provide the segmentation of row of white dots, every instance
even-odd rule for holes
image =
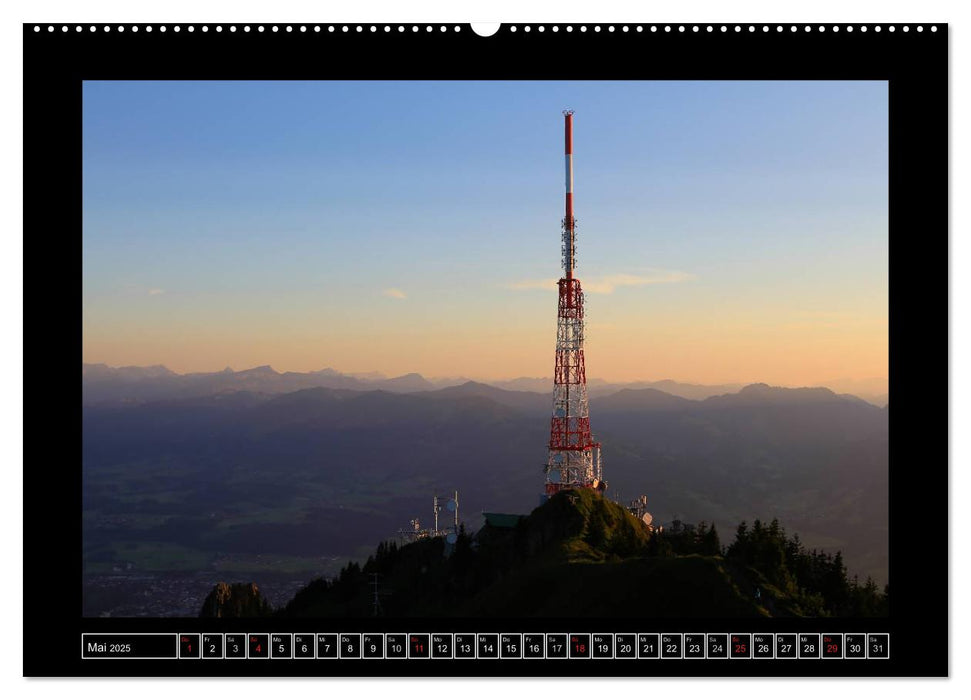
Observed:
[[[373,25],[366,27],[361,25],[353,26],[336,26],[332,25],[324,27],[317,25],[310,26],[304,25],[285,25],[282,30],[289,32],[298,31],[303,33],[310,31],[319,33],[324,30],[332,33],[336,31],[347,32],[351,31],[362,32],[367,28],[371,32],[378,32],[380,27]],[[217,25],[211,28],[220,33],[225,29],[232,33],[240,29],[245,32],[255,31],[262,32],[267,31],[278,32],[282,29],[278,24],[267,27],[260,25],[253,27],[246,25],[239,27],[232,25],[225,27],[221,25]],[[126,29],[125,25],[114,26],[105,25],[101,30],[107,32],[115,31],[123,33]],[[136,33],[141,30],[147,32],[153,32],[153,26],[146,26],[130,25],[129,30]],[[157,27],[159,32],[165,32],[169,29],[175,32],[183,31],[180,25],[169,27],[162,25]],[[185,26],[185,31],[192,32],[196,31],[197,27],[193,25]],[[61,32],[69,32],[71,28],[69,25],[60,25]],[[197,28],[204,33],[211,30],[207,24]],[[392,26],[384,25],[383,32],[389,32],[394,31]],[[418,32],[421,28],[415,24],[410,27],[411,32]],[[424,31],[433,32],[435,27],[427,24]],[[84,28],[77,24],[73,29],[77,32],[82,32]],[[34,25],[34,32],[41,32],[43,28],[39,25]],[[87,30],[94,32],[98,31],[99,27],[92,25]],[[48,24],[47,31],[52,32],[56,31],[56,27]],[[398,25],[397,32],[406,32],[406,27]],[[439,26],[440,33],[448,31],[448,26]],[[460,26],[452,26],[454,32],[460,32]]]
[[[777,32],[783,32],[787,29],[782,25],[762,25],[758,27],[754,25],[719,25],[676,25],[651,25],[646,29],[651,32],[671,32],[675,30],[682,33],[688,31],[697,33],[703,30],[707,32],[742,32],[746,30],[751,33],[758,31],[769,32],[773,29]],[[331,33],[338,31],[347,32],[379,31],[379,27],[373,24],[368,27],[361,25],[323,26],[286,25],[283,31],[290,32],[296,31],[303,32],[311,31],[319,33],[324,30]],[[417,25],[393,27],[389,25],[383,25],[383,32],[404,31],[420,32],[421,28]],[[881,32],[884,27],[880,25],[859,25],[856,29],[863,33],[871,29],[875,32]],[[129,30],[136,33],[141,30],[152,33],[153,26],[130,25]],[[243,25],[240,29],[245,32],[255,31],[263,32],[267,29],[262,24],[255,27]],[[815,30],[822,33],[827,31],[827,26],[821,25],[814,27],[807,25],[802,28],[807,33]],[[841,27],[837,25],[829,26],[830,31],[837,33],[841,31]],[[280,25],[270,25],[269,30],[273,32],[280,32]],[[637,32],[645,32],[645,26],[637,25],[632,29]],[[854,32],[855,26],[849,25],[842,28],[845,32]],[[113,28],[121,33],[126,32],[126,26],[120,25]],[[581,32],[588,32],[588,26],[582,24],[576,29]],[[622,32],[629,32],[632,28],[626,24],[619,28]],[[71,27],[67,25],[60,25],[61,32],[69,32]],[[215,25],[213,29],[217,32],[225,31],[223,25]],[[615,32],[618,28],[609,24],[605,29],[609,32]],[[603,28],[597,24],[589,28],[599,33]],[[428,24],[424,28],[426,32],[433,32],[436,28]],[[799,32],[799,27],[792,25],[788,27],[790,32]],[[889,24],[886,28],[888,32],[895,32],[897,27]],[[910,32],[911,26],[903,25],[899,28],[904,32]],[[925,29],[924,25],[917,25],[914,30],[922,33]],[[166,32],[169,28],[164,25],[159,25],[158,32]],[[87,28],[91,32],[98,32],[98,26],[91,25]],[[111,32],[113,27],[106,25],[102,28],[102,32]],[[563,29],[569,33],[575,30],[574,26],[568,25]],[[195,32],[197,27],[191,25],[186,27],[187,32]],[[56,29],[55,25],[47,25],[47,31],[53,33]],[[203,33],[211,30],[207,24],[199,28]],[[237,32],[237,26],[231,25],[225,28],[232,32]],[[544,32],[547,27],[540,25],[535,28],[537,32]],[[175,32],[180,32],[183,27],[176,25],[170,28]],[[528,25],[521,28],[525,32],[530,32],[534,27]],[[83,32],[83,26],[77,25],[73,27],[76,32]],[[515,24],[507,28],[514,33],[519,29]],[[554,25],[550,27],[552,32],[560,31],[560,26]],[[42,32],[42,27],[35,24],[33,32]],[[439,26],[440,33],[448,31],[448,26]],[[929,26],[931,32],[939,31],[936,25]],[[454,32],[460,32],[460,26],[456,25],[452,27]]]
[[[727,32],[733,28],[729,25],[714,26],[710,25],[675,25],[652,25],[647,29],[651,32],[665,31],[670,33],[674,29],[682,33],[688,31],[699,32],[703,29],[708,32],[720,31]],[[770,32],[773,28],[778,32],[783,32],[787,28],[782,25],[762,25],[758,27],[752,24],[745,27],[741,25],[734,25],[733,30],[738,33],[746,30],[753,33],[757,31]],[[832,25],[829,30],[837,33],[842,29],[839,25]],[[595,24],[591,29],[595,32],[601,32],[604,28]],[[609,24],[605,29],[609,32],[615,32],[618,28]],[[819,32],[827,32],[827,26],[821,25],[815,28]],[[630,32],[632,27],[624,25],[620,27],[622,32]],[[862,32],[868,32],[868,25],[859,25],[858,29]],[[633,28],[637,32],[646,31],[644,26],[638,25]],[[882,25],[873,25],[872,30],[879,33],[882,29]],[[854,26],[850,25],[842,28],[847,32],[854,32]],[[909,25],[901,25],[902,32],[909,32],[911,28]],[[800,28],[792,24],[788,29],[792,32],[797,32]],[[891,32],[895,32],[897,27],[890,24],[886,29]],[[808,25],[803,27],[805,32],[813,31],[814,27]],[[577,29],[582,32],[588,31],[588,26],[582,25]],[[574,32],[574,26],[567,25],[565,31]],[[522,31],[531,32],[532,26],[524,26]],[[916,31],[923,32],[925,27],[918,24]],[[932,25],[929,30],[933,32],[938,31],[938,26]],[[509,27],[509,31],[516,32],[518,28],[514,25]],[[557,32],[561,29],[557,26],[552,26],[551,31]],[[537,26],[537,31],[544,32],[545,26]]]

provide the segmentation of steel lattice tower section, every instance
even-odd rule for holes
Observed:
[[[553,408],[545,489],[547,497],[561,490],[580,488],[607,489],[602,474],[600,444],[595,442],[591,433],[585,373],[584,348],[584,300],[580,280],[574,277],[576,258],[576,222],[573,206],[573,110],[565,110],[565,173],[566,177],[565,216],[562,222],[562,265],[566,274],[558,282],[558,306]]]

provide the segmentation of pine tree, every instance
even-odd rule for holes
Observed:
[[[735,539],[728,549],[727,555],[731,558],[743,561],[747,560],[749,545],[749,534],[746,521],[743,521],[737,526]]]
[[[694,534],[692,552],[704,554],[705,547],[704,544],[708,534],[708,525],[706,521],[703,520],[699,522]]]
[[[721,547],[715,524],[713,523],[704,535],[701,544],[701,553],[710,556],[716,556],[721,554]]]

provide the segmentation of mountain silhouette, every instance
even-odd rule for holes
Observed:
[[[430,393],[428,397],[440,399],[455,399],[463,397],[479,397],[487,399],[497,404],[535,415],[550,412],[552,404],[550,396],[526,391],[506,390],[484,383],[469,381],[461,385],[444,388]]]
[[[82,364],[83,401],[87,404],[113,402],[136,403],[176,397],[184,398],[228,391],[254,391],[271,394],[278,394],[316,387],[340,389],[373,390],[378,389],[401,393],[428,391],[462,385],[471,381],[465,378],[438,378],[430,380],[415,372],[391,378],[377,372],[345,374],[329,368],[307,372],[278,372],[266,365],[236,372],[228,367],[219,372],[178,374],[160,365],[148,367],[110,367],[104,364]],[[592,377],[588,382],[588,392],[591,398],[600,398],[625,390],[655,389],[670,395],[693,400],[702,400],[715,396],[739,393],[744,388],[741,384],[703,385],[666,380],[612,383]],[[520,377],[516,379],[489,381],[483,384],[507,391],[537,393],[549,396],[553,383],[551,378]],[[882,407],[887,404],[887,394],[865,396],[866,401]]]
[[[363,390],[378,389],[395,392],[430,391],[438,386],[415,373],[389,378],[363,375],[359,377],[342,374],[330,368],[309,372],[277,372],[269,364],[235,372],[229,366],[220,372],[177,374],[161,366],[112,368],[102,364],[82,364],[82,395],[84,404],[125,403],[141,403],[172,398],[190,398],[232,391],[248,391],[270,394],[280,394],[316,387]]]
[[[615,393],[592,400],[599,411],[623,411],[630,410],[634,411],[683,410],[696,406],[698,402],[669,394],[654,388],[646,388],[642,389],[623,389]]]
[[[119,562],[117,542],[150,541],[213,558],[219,553],[277,553],[298,557],[346,556],[389,537],[415,517],[429,518],[431,494],[460,490],[465,519],[477,530],[481,511],[530,512],[541,492],[549,429],[550,396],[468,383],[435,391],[405,393],[315,387],[278,395],[246,390],[137,403],[108,402],[84,406],[82,417],[84,544],[86,562]],[[801,534],[805,543],[842,549],[851,572],[886,581],[889,411],[826,391],[780,390],[762,386],[697,402],[642,388],[590,399],[593,430],[604,445],[604,467],[610,495],[622,502],[647,493],[659,522],[670,522],[680,515],[729,523],[757,517],[779,517]]]

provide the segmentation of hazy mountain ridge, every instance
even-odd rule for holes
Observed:
[[[184,398],[224,392],[243,391],[271,394],[282,394],[315,387],[364,391],[381,390],[399,393],[428,392],[471,383],[513,392],[536,393],[551,396],[553,379],[522,377],[510,380],[475,381],[464,378],[427,379],[416,372],[389,378],[379,372],[345,373],[329,368],[308,372],[277,372],[269,364],[236,372],[228,367],[219,372],[178,374],[161,365],[142,367],[129,366],[113,368],[103,364],[82,364],[82,390],[84,404],[113,402],[138,403],[170,398]],[[588,381],[588,393],[591,398],[604,397],[622,391],[657,390],[669,395],[691,400],[703,400],[716,396],[739,393],[747,385],[737,384],[711,385],[692,384],[668,380],[613,383],[594,378]],[[887,404],[887,394],[859,399],[881,406]]]
[[[463,519],[476,528],[480,511],[530,512],[541,491],[549,430],[550,396],[471,383],[434,391],[405,393],[315,387],[285,394],[231,392],[142,403],[89,405],[83,408],[84,565],[89,572],[121,567],[178,569],[249,566],[254,557],[284,557],[289,566],[315,571],[321,558],[348,557],[389,537],[416,516],[429,523],[431,495],[460,490]],[[657,521],[668,522],[679,516],[728,525],[756,517],[780,517],[810,545],[843,550],[850,572],[886,581],[887,551],[888,411],[827,391],[785,389],[762,386],[700,401],[678,398],[653,389],[629,390],[591,399],[592,428],[604,445],[604,465],[610,494],[623,502],[645,492]]]

